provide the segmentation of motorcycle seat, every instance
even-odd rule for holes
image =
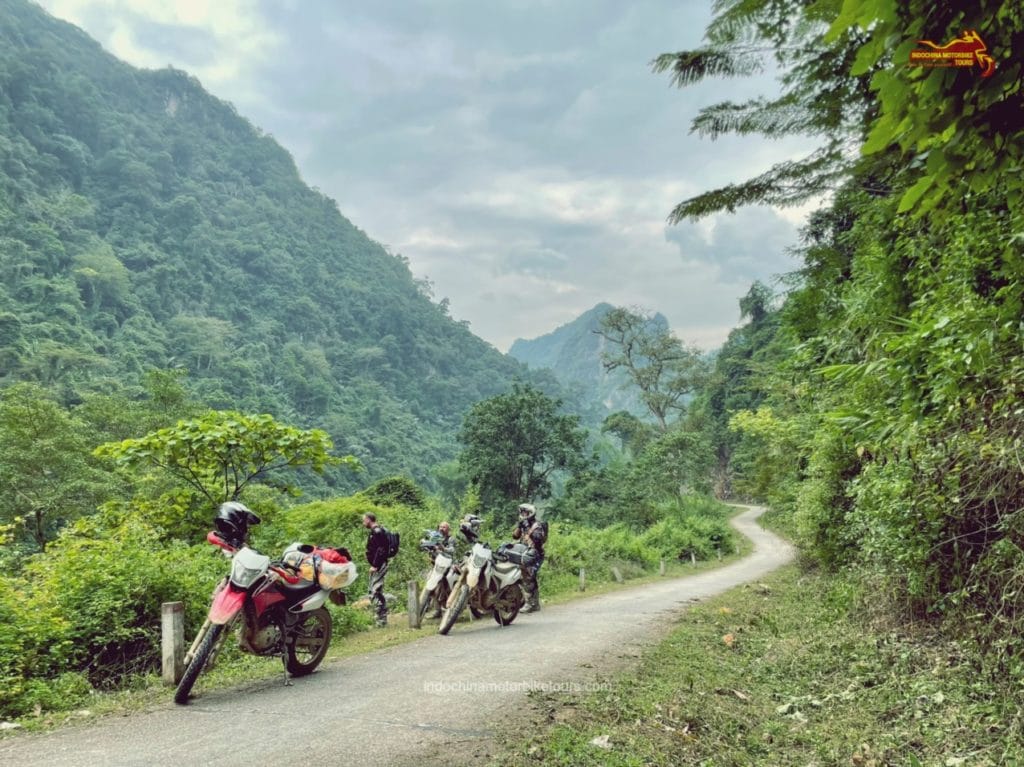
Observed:
[[[286,597],[286,604],[289,606],[299,603],[321,590],[317,584],[304,581],[299,584],[293,585],[289,584],[283,591]]]

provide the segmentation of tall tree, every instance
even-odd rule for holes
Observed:
[[[606,314],[597,333],[607,341],[610,348],[602,354],[604,368],[608,371],[624,369],[640,391],[642,400],[663,430],[667,429],[669,416],[685,411],[687,397],[697,389],[704,377],[705,367],[698,350],[685,347],[668,329],[653,325],[649,318],[640,313],[617,307]]]
[[[85,425],[66,412],[46,391],[32,384],[19,384],[0,391],[0,471],[5,489],[0,495],[0,523],[18,531],[42,551],[60,526],[69,520],[93,510],[109,486],[109,477],[91,463]]]
[[[464,447],[459,459],[464,471],[479,488],[483,502],[492,507],[507,506],[516,502],[531,501],[549,497],[552,491],[552,476],[555,472],[576,470],[583,465],[583,451],[586,435],[579,425],[579,416],[560,413],[561,401],[551,398],[529,385],[515,384],[511,392],[477,403],[466,416],[459,438]]]

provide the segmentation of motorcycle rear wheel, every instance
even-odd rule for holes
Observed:
[[[439,634],[446,635],[452,627],[465,607],[469,596],[469,590],[467,585],[463,583],[458,583],[455,588],[454,600],[451,608],[447,609],[443,612],[439,629]]]
[[[329,612],[321,607],[306,614],[306,618],[291,629],[287,652],[287,670],[293,676],[303,676],[312,673],[322,661],[329,648],[333,630],[332,620]]]
[[[189,695],[199,675],[206,665],[225,627],[222,625],[216,624],[211,626],[184,673],[175,691],[174,699],[176,704],[185,705],[188,701]]]
[[[501,626],[508,626],[514,621],[525,602],[521,588],[517,584],[504,589],[494,603],[493,615],[496,622]]]

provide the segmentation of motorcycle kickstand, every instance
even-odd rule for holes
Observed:
[[[279,629],[281,633],[282,640],[281,645],[281,657],[284,669],[284,687],[293,686],[288,669],[288,653],[287,648],[288,636],[283,625]]]
[[[284,667],[284,687],[293,686],[287,666],[287,652],[281,654],[282,659]]]

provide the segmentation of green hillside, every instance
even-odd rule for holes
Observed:
[[[516,339],[508,354],[534,370],[550,369],[560,383],[573,393],[580,402],[586,403],[590,418],[599,422],[611,412],[626,410],[638,416],[648,417],[648,411],[640,400],[625,371],[606,372],[601,364],[605,341],[596,333],[604,316],[614,308],[610,304],[600,303],[575,319],[542,336],[530,340]],[[651,328],[668,329],[668,322],[659,312],[651,318]]]
[[[451,457],[460,418],[473,402],[504,390],[523,369],[447,315],[446,306],[433,303],[402,257],[390,254],[340,214],[333,200],[304,184],[289,153],[185,73],[171,69],[147,72],[119,62],[80,30],[25,2],[4,0],[0,12],[0,386],[29,379],[52,388],[70,406],[89,393],[136,390],[141,373],[153,368],[186,367],[193,396],[210,406],[270,412],[289,421],[328,429],[340,450],[358,455],[373,476],[400,471],[425,479],[431,465]]]

